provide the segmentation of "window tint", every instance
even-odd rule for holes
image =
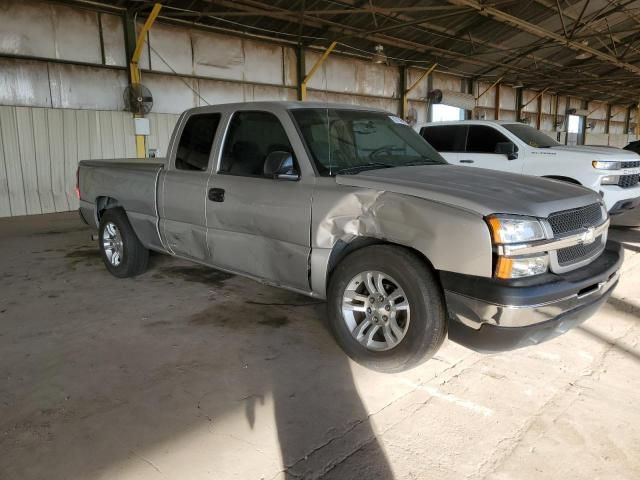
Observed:
[[[470,125],[468,132],[466,151],[472,153],[496,153],[496,144],[502,142],[510,142],[510,140],[497,130],[491,127],[482,125]]]
[[[464,151],[465,138],[467,127],[463,125],[449,125],[445,126],[422,127],[421,134],[438,152],[459,152]]]
[[[203,171],[207,169],[212,146],[213,142],[220,118],[220,114],[216,113],[210,114],[199,114],[191,116],[187,121],[181,135],[176,154],[176,158],[175,165],[177,169]]]
[[[270,153],[277,151],[285,151],[293,154],[293,150],[282,125],[275,115],[265,112],[248,112],[236,112],[232,118],[224,144],[220,172],[236,175],[247,176],[264,176],[264,166],[266,158]]]

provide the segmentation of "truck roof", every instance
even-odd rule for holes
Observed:
[[[499,125],[518,124],[522,124],[514,120],[482,120],[478,119],[476,120],[462,120],[444,121],[432,122],[421,124],[417,127],[431,126],[446,125]]]
[[[191,108],[187,111],[205,111],[214,109],[217,110],[221,109],[228,110],[264,109],[270,110],[283,108],[289,110],[305,108],[318,109],[332,108],[333,109],[343,109],[367,111],[373,111],[387,113],[391,113],[379,108],[349,104],[343,104],[327,102],[289,101],[256,101],[252,102],[239,102],[204,106]]]

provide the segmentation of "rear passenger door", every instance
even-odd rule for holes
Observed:
[[[468,130],[465,150],[460,155],[458,159],[458,163],[464,165],[497,170],[518,173],[522,173],[523,163],[521,159],[509,160],[505,154],[500,153],[496,153],[498,143],[505,142],[512,143],[508,138],[494,127],[486,125],[469,125]]]
[[[302,147],[290,116],[264,111],[240,111],[234,112],[228,123],[217,170],[211,177],[208,187],[210,194],[207,204],[208,242],[215,266],[247,274],[274,283],[309,291],[308,266],[310,247],[311,200],[315,178],[311,175],[303,175],[297,160],[302,152],[294,150],[292,143]],[[292,154],[293,161],[285,178],[275,178],[264,175],[265,159],[271,152],[288,152]]]
[[[465,140],[467,127],[464,125],[433,125],[422,128],[420,133],[428,142],[434,148],[450,163],[454,164],[458,163],[459,154],[464,151]]]
[[[212,148],[221,117],[221,113],[196,113],[182,119],[178,125],[169,158],[169,165],[158,188],[158,202],[160,210],[160,229],[164,242],[174,254],[200,261],[211,261],[206,240],[206,215],[207,183],[212,170],[211,161]]]

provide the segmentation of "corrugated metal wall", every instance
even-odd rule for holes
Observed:
[[[135,156],[135,144],[131,115],[127,112],[0,106],[0,217],[58,212],[76,209],[78,205],[75,193],[75,173],[79,159],[123,158]],[[166,152],[169,136],[179,116],[172,114],[150,114],[150,122],[153,127],[148,141],[151,148],[156,148],[162,153]]]

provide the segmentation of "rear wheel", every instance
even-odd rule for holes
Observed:
[[[135,276],[145,272],[148,262],[149,252],[142,244],[136,235],[124,211],[120,209],[109,209],[102,216],[99,229],[99,244],[103,260],[108,271],[115,276],[122,278]]]
[[[334,271],[329,284],[328,301],[330,327],[338,343],[353,360],[377,371],[394,372],[406,370],[431,358],[442,344],[446,335],[446,315],[441,291],[431,270],[419,256],[404,248],[385,245],[375,245],[358,250],[346,257]]]

